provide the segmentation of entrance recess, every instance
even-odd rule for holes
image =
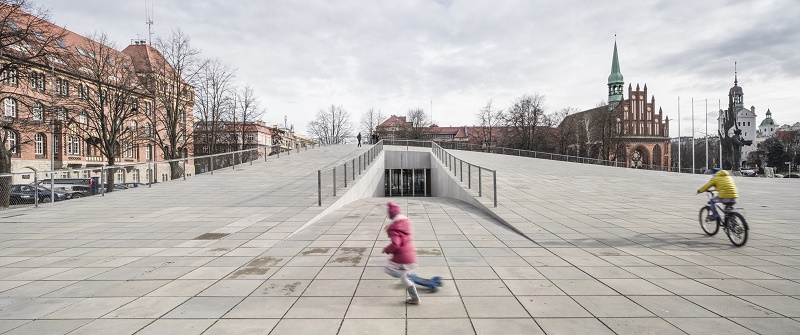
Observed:
[[[390,197],[397,196],[410,197],[427,197],[431,196],[431,185],[429,184],[431,173],[430,169],[385,169],[384,182],[385,196]]]

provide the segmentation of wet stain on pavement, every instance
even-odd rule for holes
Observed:
[[[231,275],[230,278],[233,279],[239,278],[241,276],[256,276],[265,275],[269,269],[270,268],[254,267],[249,267],[238,270]]]
[[[442,251],[438,249],[418,249],[417,252],[418,255],[423,256],[440,256],[442,255]]]
[[[300,253],[303,255],[308,255],[315,254],[313,255],[323,254],[327,254],[330,250],[330,248],[315,248],[307,250],[306,250]]]
[[[279,264],[283,259],[284,258],[268,257],[263,257],[257,258],[248,263],[247,265],[251,267],[256,267],[275,266]]]
[[[264,288],[264,293],[266,294],[278,291],[284,295],[290,295],[296,291],[301,284],[301,282],[295,282],[288,284],[282,286],[277,284],[271,284]]]
[[[194,240],[213,240],[220,239],[224,237],[230,235],[226,233],[206,233],[194,238]]]
[[[339,250],[341,254],[352,255],[363,255],[367,250],[367,248],[363,247],[343,247],[339,249]]]

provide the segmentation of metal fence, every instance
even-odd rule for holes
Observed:
[[[291,155],[293,151],[300,154],[301,148],[308,150],[309,146],[297,147],[289,150],[277,145],[216,154],[189,157],[171,160],[151,161],[139,163],[71,169],[66,169],[18,173],[0,174],[0,208],[35,207],[42,203],[48,203],[90,196],[103,196],[109,191],[119,191],[136,187],[149,187],[161,183],[176,180],[185,180],[193,175],[211,174],[222,169],[236,169],[237,165],[251,164],[262,157],[266,162],[270,156],[277,160],[282,155]],[[113,175],[113,190],[111,190],[107,177]]]
[[[337,196],[338,191],[347,187],[355,181],[356,177],[361,175],[375,160],[383,149],[384,141],[380,141],[362,154],[345,161],[342,163],[326,169],[321,169],[317,171],[318,192],[318,206],[322,206],[322,197]]]
[[[561,161],[598,165],[621,167],[625,167],[628,165],[624,162],[616,161],[560,154],[528,150],[499,147],[487,147],[471,144],[445,141],[437,142],[436,143],[447,149],[471,151],[500,154]],[[671,168],[667,166],[643,164],[632,168],[662,171],[678,172],[678,168]],[[690,168],[686,168],[681,170],[692,172]]]

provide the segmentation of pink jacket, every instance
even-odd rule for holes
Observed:
[[[406,217],[402,215],[397,215],[392,222],[386,229],[388,236],[391,240],[391,244],[387,245],[383,250],[384,253],[393,255],[390,261],[400,264],[414,264],[417,262],[416,257],[416,252],[413,241],[413,234],[410,220]]]

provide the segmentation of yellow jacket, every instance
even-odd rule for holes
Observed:
[[[704,192],[708,190],[712,185],[718,192],[718,198],[738,198],[737,189],[733,180],[729,172],[724,170],[721,170],[716,173],[712,179],[698,190],[698,193]]]

